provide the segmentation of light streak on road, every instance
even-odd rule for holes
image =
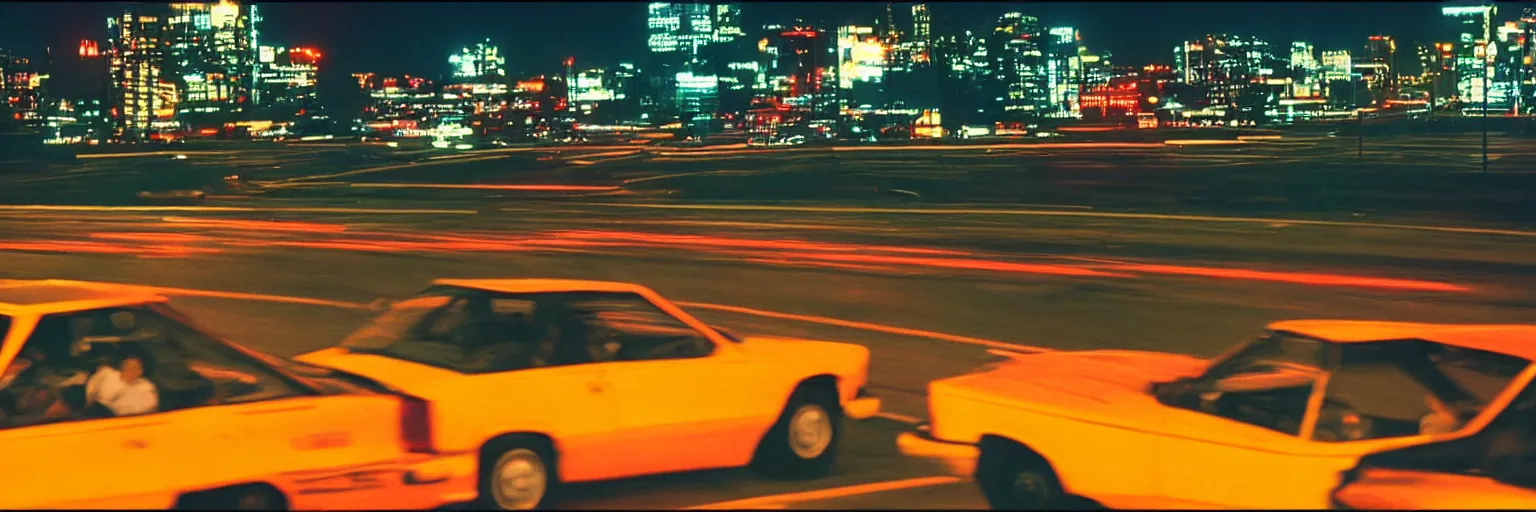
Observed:
[[[386,188],[409,189],[459,189],[492,190],[539,191],[610,191],[619,190],[617,186],[574,185],[546,184],[438,184],[416,183],[352,183],[348,186],[355,188]]]
[[[1279,272],[1239,269],[1146,264],[1116,264],[1106,268],[1131,272],[1174,275],[1280,282],[1321,286],[1340,286],[1442,292],[1471,292],[1470,288],[1464,286],[1439,282],[1389,278],[1381,278],[1313,273]]]
[[[1121,142],[1063,142],[1059,143],[1028,143],[961,145],[923,145],[901,146],[835,146],[830,149],[835,152],[878,151],[963,151],[986,150],[1023,150],[1046,149],[1147,149],[1164,148],[1165,144],[1153,143]]]
[[[705,171],[678,173],[627,179],[622,181],[623,184],[629,184],[692,176],[711,175],[748,175],[759,174],[762,172],[756,171],[734,170],[716,170],[712,171]]]
[[[99,242],[79,241],[0,241],[0,251],[43,252],[73,254],[112,254],[131,255],[148,258],[161,257],[183,257],[195,254],[213,254],[223,252],[219,249],[206,247],[192,247],[176,245],[127,246]]]
[[[153,152],[113,153],[83,154],[74,155],[76,159],[99,159],[120,158],[185,155],[192,156],[215,156],[242,153],[238,151],[209,151],[197,152],[175,151],[157,151]]]
[[[1047,351],[1051,349],[964,336],[914,329],[810,315],[803,315],[761,310],[737,306],[683,301],[674,301],[679,307],[713,310],[771,318],[812,323],[912,337],[932,339],[1016,351]]]
[[[133,212],[264,212],[325,213],[354,214],[405,214],[434,215],[474,215],[479,212],[472,210],[428,209],[385,209],[318,207],[263,207],[197,206],[97,206],[75,205],[0,205],[0,210],[9,211],[34,211]]]
[[[242,231],[269,231],[292,232],[325,233],[338,233],[346,231],[347,227],[343,225],[285,221],[266,221],[219,219],[203,219],[173,216],[161,217],[161,221],[187,227],[216,228],[223,228]]]
[[[925,214],[946,215],[1012,215],[1157,220],[1278,224],[1414,230],[1468,234],[1478,234],[1529,237],[1536,237],[1536,231],[1421,225],[1250,217],[1234,217],[1161,214],[1013,209],[943,209],[835,207],[758,205],[608,203],[589,202],[576,204],[591,206],[629,208],[734,211],[768,211],[791,212]],[[1065,205],[1060,208],[1092,209],[1091,207]]]
[[[964,480],[955,476],[931,476],[891,481],[879,482],[827,489],[788,493],[714,503],[685,508],[684,510],[715,510],[780,508],[783,504],[826,500],[915,488],[928,487],[957,483]]]
[[[280,188],[293,183],[335,178],[402,169],[423,167],[446,164],[455,164],[506,158],[502,155],[490,155],[476,157],[423,162],[415,162],[354,170],[337,173],[317,175],[308,175],[274,181],[253,181],[252,183],[269,187]]]
[[[1244,140],[1211,140],[1192,139],[1188,140],[1168,140],[1164,141],[1164,145],[1177,146],[1217,145],[1239,145],[1248,143]]]

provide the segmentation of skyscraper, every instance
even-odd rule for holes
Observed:
[[[258,63],[261,67],[253,95],[262,99],[257,106],[266,110],[267,119],[285,120],[297,118],[310,118],[319,114],[316,85],[322,53],[312,48],[293,48],[262,46],[258,49]]]
[[[1369,37],[1360,61],[1355,65],[1376,103],[1381,103],[1394,97],[1397,91],[1396,41],[1390,36],[1377,35]]]
[[[1496,14],[1496,5],[1489,5],[1448,7],[1442,8],[1442,14],[1452,27],[1451,31],[1455,41],[1454,62],[1456,88],[1459,98],[1463,105],[1475,104],[1479,109],[1484,99],[1484,81],[1492,72],[1486,48],[1492,43],[1493,18]]]
[[[161,72],[163,63],[162,26],[159,18],[139,13],[131,7],[122,14],[107,20],[109,33],[109,66],[112,83],[109,93],[110,114],[113,120],[113,133],[116,138],[134,140],[146,139],[152,132],[152,124],[157,118],[157,111],[165,110],[166,105],[161,94]]]
[[[994,62],[993,68],[999,84],[999,95],[1005,117],[1017,119],[1036,117],[1045,114],[1051,104],[1050,93],[1048,86],[1048,66],[1043,43],[1047,42],[1045,34],[1037,18],[1016,12],[1011,12],[1003,15],[994,29],[988,45],[988,54]]]
[[[178,120],[193,127],[218,126],[239,116],[250,106],[261,102],[256,93],[256,75],[260,72],[257,51],[254,6],[243,5],[234,0],[220,0],[216,2],[186,2],[170,4],[170,15],[165,18],[164,35],[166,50],[166,79],[180,91],[181,100],[176,107]]]
[[[1071,27],[1054,27],[1049,29],[1046,44],[1046,86],[1049,97],[1049,106],[1044,115],[1051,117],[1070,118],[1077,117],[1078,99],[1082,84],[1082,70],[1081,61],[1078,57],[1080,36],[1077,30]]]

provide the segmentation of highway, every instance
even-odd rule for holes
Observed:
[[[1518,168],[1464,179],[1476,187],[1432,190],[1388,179],[1375,189],[1335,188],[1333,198],[1280,208],[1250,192],[1261,183],[1297,183],[1316,178],[1317,167],[1279,175],[1245,162],[1252,145],[1171,148],[1105,149],[1063,147],[1012,149],[1012,157],[971,155],[842,157],[835,173],[814,155],[590,156],[618,150],[593,148],[579,165],[516,151],[424,161],[329,164],[366,149],[340,148],[171,160],[97,159],[70,173],[12,178],[0,210],[0,277],[96,280],[163,287],[178,306],[233,340],[285,356],[334,344],[365,319],[360,303],[414,293],[437,277],[552,277],[634,281],[650,286],[708,322],[745,334],[768,334],[854,342],[873,350],[872,389],[886,398],[886,415],[851,426],[833,475],[813,481],[770,480],[739,469],[574,486],[565,505],[572,508],[983,508],[974,484],[946,477],[938,467],[897,454],[893,437],[923,417],[926,382],[975,369],[991,345],[1046,350],[1115,348],[1213,355],[1279,319],[1352,318],[1438,322],[1536,323],[1536,229],[1517,204],[1535,191]],[[150,206],[117,199],[115,193],[153,184],[166,188],[207,186],[218,192],[203,206]],[[1466,154],[1412,159],[1431,170],[1400,171],[1445,183],[1462,174]],[[221,176],[239,172],[258,182],[245,190],[219,190]],[[1421,209],[1385,207],[1413,194],[1441,198]],[[1480,205],[1468,199],[1494,180],[1506,190]],[[1270,195],[1300,200],[1318,192],[1287,184]],[[1333,154],[1321,141],[1288,151]],[[1500,151],[1518,155],[1529,146],[1507,141]],[[1339,183],[1366,183],[1373,179],[1341,174]],[[1217,172],[1229,178],[1199,183]]]

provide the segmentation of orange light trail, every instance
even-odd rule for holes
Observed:
[[[1265,281],[1281,282],[1322,286],[1342,286],[1410,290],[1450,292],[1470,292],[1470,288],[1464,286],[1438,282],[1387,278],[1380,278],[1314,273],[1297,273],[1203,267],[1144,264],[1118,264],[1108,267],[1113,269],[1134,272]]]
[[[193,227],[226,228],[238,230],[331,233],[343,232],[347,229],[345,225],[301,222],[212,219],[200,219],[185,217],[167,216],[160,219],[164,222]]]
[[[761,310],[737,306],[681,301],[674,301],[679,307],[714,310],[772,318],[814,323],[907,336],[925,338],[1018,351],[1019,350],[1031,350],[1033,347],[978,338],[914,329],[810,315],[803,315]]]

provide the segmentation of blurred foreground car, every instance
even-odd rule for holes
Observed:
[[[1497,509],[1536,510],[1536,386],[1528,385],[1505,410],[1482,430],[1468,436],[1376,453],[1363,457],[1356,467],[1344,472],[1333,495],[1334,508],[1348,510],[1482,510]]]
[[[992,507],[1002,509],[1054,508],[1089,500],[1111,508],[1326,508],[1338,475],[1365,454],[1478,431],[1536,376],[1536,326],[1456,325],[1319,320],[1273,323],[1266,334],[1210,361],[1177,354],[1115,350],[1011,354],[982,372],[935,381],[929,385],[929,423],[897,439],[905,454],[943,459],[962,472],[970,470]]]
[[[58,508],[327,509],[428,508],[459,498],[444,495],[449,478],[433,455],[408,452],[411,432],[420,432],[420,406],[367,380],[254,352],[208,333],[166,304],[166,298],[116,285],[77,282],[0,280],[0,368],[0,448],[7,460],[0,464],[0,509]],[[139,393],[135,404],[120,400],[128,386]],[[96,380],[107,373],[121,385]]]
[[[831,466],[842,434],[841,419],[865,419],[876,414],[880,401],[863,395],[870,355],[867,348],[851,344],[766,338],[741,339],[705,325],[646,287],[624,283],[506,278],[502,280],[439,280],[423,293],[397,303],[337,347],[300,356],[299,360],[369,377],[430,401],[431,431],[420,433],[421,448],[457,458],[479,475],[461,483],[486,507],[529,510],[548,503],[557,484],[703,469],[743,466],[754,463],[787,475],[812,475]]]

